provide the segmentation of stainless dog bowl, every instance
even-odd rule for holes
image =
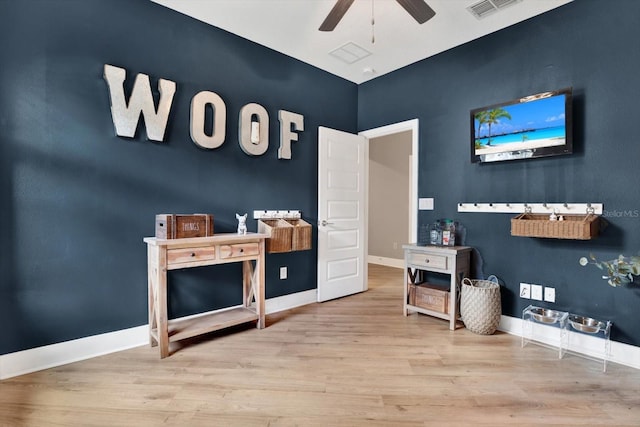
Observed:
[[[538,322],[551,324],[555,323],[559,320],[563,313],[555,310],[540,308],[533,308],[530,312],[532,317]]]
[[[595,334],[605,327],[601,322],[595,319],[587,317],[576,315],[571,315],[569,318],[569,322],[573,328],[581,332]]]

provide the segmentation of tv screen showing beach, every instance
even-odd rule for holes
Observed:
[[[567,106],[570,100],[571,92],[565,90],[554,92],[549,92],[519,99],[508,103],[477,109],[471,111],[472,125],[472,161],[486,162],[527,158],[571,153],[571,145],[567,130]]]

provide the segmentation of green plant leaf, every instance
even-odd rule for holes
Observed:
[[[612,286],[621,286],[635,282],[635,276],[640,276],[640,256],[633,256],[627,257],[623,254],[621,254],[615,259],[607,261],[598,261],[596,257],[591,253],[589,256],[592,261],[591,263],[601,270],[606,270],[607,275],[602,275],[602,279],[607,280],[608,284]],[[579,261],[583,266],[589,263],[585,257],[581,257]]]

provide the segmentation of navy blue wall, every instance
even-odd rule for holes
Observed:
[[[297,208],[312,222],[316,221],[317,125],[350,131],[363,130],[416,117],[420,118],[420,197],[436,197],[436,211],[420,213],[421,225],[442,217],[455,217],[467,226],[467,244],[476,247],[482,258],[484,274],[496,274],[504,281],[503,312],[517,317],[528,302],[516,297],[520,280],[557,287],[557,307],[613,320],[613,339],[640,346],[636,309],[640,300],[639,287],[610,288],[593,267],[579,267],[578,258],[592,252],[605,259],[640,250],[638,160],[640,152],[635,121],[640,63],[636,18],[640,4],[634,0],[620,0],[604,15],[597,0],[580,1],[358,86],[275,52],[146,1],[0,1],[0,188],[0,324],[4,325],[0,354],[144,324],[147,320],[146,249],[141,239],[152,234],[155,213],[212,212],[216,217],[216,232],[235,230],[234,213],[258,209]],[[576,154],[572,156],[484,165],[469,164],[469,109],[525,95],[573,85]],[[604,202],[609,226],[598,240],[585,242],[509,237],[509,215],[457,214],[456,203],[465,201],[496,202]],[[150,74],[153,88],[161,77],[178,83],[164,144],[148,142],[140,128],[134,140],[115,137],[110,115],[108,91],[101,74],[104,63],[126,68],[129,87],[136,73]],[[178,316],[238,302],[237,265],[171,273],[171,315]],[[209,151],[197,148],[189,138],[189,104],[192,96],[203,89],[219,93],[227,104],[227,140],[221,148]],[[316,287],[316,250],[268,256],[267,297],[273,297]],[[271,121],[270,148],[266,155],[251,159],[237,145],[237,116],[241,106],[256,101],[268,109]],[[280,108],[305,115],[305,130],[293,147],[292,161],[277,160],[277,112]],[[289,280],[278,281],[278,266],[289,266]],[[216,278],[215,287],[203,283]]]
[[[640,251],[640,193],[638,163],[640,152],[637,122],[640,58],[637,42],[640,36],[637,18],[640,14],[640,1],[620,0],[606,14],[602,13],[600,0],[580,0],[530,20],[441,54],[359,86],[358,127],[362,130],[416,117],[420,119],[419,174],[419,196],[435,198],[435,211],[420,212],[419,222],[424,225],[440,217],[456,218],[467,227],[467,244],[478,249],[484,275],[495,274],[504,280],[503,313],[517,317],[530,301],[518,298],[519,282],[537,283],[555,287],[557,302],[553,307],[614,321],[612,339],[640,346],[637,309],[640,303],[640,286],[613,288],[600,278],[600,271],[592,266],[580,267],[578,259],[592,252],[602,259],[613,259],[621,253],[632,255]],[[576,153],[570,156],[479,165],[470,163],[469,111],[473,108],[492,104],[535,93],[571,86],[574,90],[574,137]],[[457,213],[457,202],[603,202],[609,227],[594,241],[570,241],[510,237],[510,214]]]
[[[158,213],[213,212],[216,232],[235,231],[235,213],[251,212],[255,209],[300,209],[306,219],[315,224],[317,208],[317,127],[321,125],[354,132],[357,124],[357,85],[145,0],[107,1],[0,1],[0,151],[0,322],[3,326],[0,354],[144,324],[147,320],[146,248],[141,239],[154,234],[154,216]],[[164,143],[148,142],[142,126],[134,139],[116,138],[110,114],[108,88],[102,76],[104,63],[126,68],[129,89],[137,72],[149,74],[155,93],[159,77],[177,82],[177,87]],[[240,267],[232,265],[171,273],[171,315],[175,317],[241,302]],[[226,142],[217,150],[202,150],[189,137],[189,110],[191,97],[201,90],[212,90],[222,97],[227,105]],[[316,288],[316,249],[310,251],[267,256],[267,298]],[[242,105],[256,101],[268,110],[270,118],[270,145],[267,154],[249,158],[237,144],[238,113]],[[292,145],[292,160],[277,160],[279,108],[305,115],[305,130]],[[278,267],[289,266],[289,280],[278,280]],[[249,231],[256,231],[255,220],[248,220]]]

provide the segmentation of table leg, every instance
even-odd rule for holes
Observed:
[[[456,330],[456,324],[458,315],[457,310],[458,286],[458,272],[453,272],[450,276],[450,292],[449,309],[450,317],[449,321],[450,323],[449,330]]]
[[[166,358],[169,354],[168,318],[167,307],[167,267],[166,248],[154,247],[149,247],[149,256],[149,323],[151,338],[151,344],[159,346],[161,358]],[[155,328],[157,339],[153,337],[151,333]]]
[[[408,293],[409,279],[412,277],[410,269],[411,268],[405,267],[404,272],[404,281],[403,298],[404,296],[403,303],[403,315],[406,316],[408,315],[407,302],[408,304]]]
[[[156,306],[155,301],[155,289],[156,287],[154,269],[150,265],[148,273],[148,314],[149,336],[149,344],[153,347],[158,345],[157,341],[154,337],[152,331],[157,328],[156,316],[155,309]]]
[[[256,309],[258,316],[257,328],[262,329],[266,326],[265,323],[265,240],[261,238],[259,251],[260,255],[256,261],[254,276],[255,288]]]
[[[255,260],[255,268],[251,261],[247,260],[243,262],[243,305],[246,307],[250,307],[255,298],[255,310],[258,317],[257,328],[261,329],[265,327],[265,322],[264,318],[265,314],[264,289],[265,272],[264,265],[264,255]]]
[[[157,266],[156,262],[157,258],[157,248],[152,246],[148,246],[148,314],[149,336],[149,344],[153,347],[157,345],[157,342],[152,332],[155,329],[157,329],[155,309],[156,306],[155,301],[155,291],[157,284]]]
[[[255,295],[253,274],[254,270],[252,265],[252,261],[245,260],[243,263],[243,307],[251,307],[252,302]]]
[[[167,307],[167,285],[166,268],[159,268],[158,280],[156,292],[156,308],[158,344],[159,344],[161,358],[166,358],[169,354],[168,320]]]

